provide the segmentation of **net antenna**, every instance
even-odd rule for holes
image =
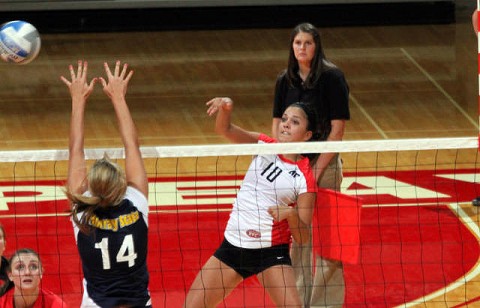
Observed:
[[[476,33],[477,39],[477,50],[478,48],[477,64],[479,77],[478,78],[479,85],[478,90],[479,91],[478,102],[479,123],[480,125],[480,42],[478,30],[480,27],[480,20],[479,22],[478,16],[480,8],[480,0],[477,0],[477,6],[476,10],[473,15],[472,21],[474,29]],[[480,206],[480,196],[479,196],[472,200],[472,205],[476,206]],[[478,143],[478,149],[480,152],[480,132],[479,130]]]
[[[478,68],[479,79],[478,77],[479,87],[478,110],[479,114],[479,124],[480,122],[480,41],[478,31],[479,28],[480,30],[480,21],[478,17],[479,12],[480,8],[480,0],[477,0],[477,8],[475,12],[474,13],[473,24],[477,37],[477,42],[478,56],[477,60]],[[479,151],[480,149],[480,131],[479,133]]]

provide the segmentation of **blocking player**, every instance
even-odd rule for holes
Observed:
[[[139,147],[137,132],[125,99],[128,83],[134,72],[128,70],[128,66],[117,61],[113,73],[107,63],[104,64],[107,80],[102,77],[87,81],[87,62],[79,61],[76,72],[70,64],[70,80],[62,76],[62,80],[69,88],[72,100],[69,146],[69,159],[66,194],[71,204],[71,212],[75,235],[84,275],[84,293],[81,307],[151,307],[151,300],[148,288],[149,276],[146,263],[148,226],[148,182]],[[87,172],[84,150],[84,115],[87,99],[92,92],[97,79],[102,84],[104,93],[110,98],[116,115],[118,127],[125,151],[125,171],[107,157],[97,160]]]

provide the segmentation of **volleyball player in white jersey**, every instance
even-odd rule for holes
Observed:
[[[224,234],[224,241],[214,254],[210,257],[196,277],[187,295],[184,307],[188,308],[215,307],[244,279],[255,274],[277,307],[301,307],[301,302],[295,284],[295,278],[289,254],[289,247],[291,236],[301,243],[308,242],[315,197],[316,185],[309,163],[309,159],[301,154],[285,154],[283,155],[261,155],[255,156],[246,174],[233,206]],[[231,113],[234,105],[230,98],[215,98],[207,102],[209,116],[216,114],[216,132],[236,143],[271,143],[277,141],[260,133],[247,131],[231,123]],[[285,112],[279,125],[279,142],[299,142],[311,140],[317,127],[316,116],[306,105],[299,103],[290,106]]]
[[[151,307],[151,301],[148,289],[149,276],[146,262],[148,226],[148,182],[139,147],[137,132],[125,99],[128,83],[134,72],[127,69],[127,64],[120,65],[118,60],[112,73],[105,62],[106,81],[103,77],[93,79],[88,84],[87,77],[87,62],[78,61],[77,73],[70,65],[71,81],[62,76],[62,81],[68,86],[72,99],[72,110],[70,128],[68,177],[66,194],[72,205],[71,211],[77,245],[82,263],[84,278],[84,293],[81,307]],[[114,109],[120,134],[125,150],[125,171],[106,157],[95,162],[87,173],[84,151],[84,113],[87,100],[97,80],[101,82],[104,91],[110,99]]]

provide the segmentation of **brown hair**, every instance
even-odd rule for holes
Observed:
[[[12,267],[11,269],[13,259],[20,256],[22,254],[32,254],[36,256],[39,261],[40,267],[41,268],[43,267],[42,264],[40,257],[38,253],[32,249],[28,248],[23,248],[16,250],[10,258],[9,260],[9,264],[7,269],[11,274],[12,270]]]

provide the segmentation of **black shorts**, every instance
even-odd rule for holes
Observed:
[[[214,256],[221,261],[233,269],[245,279],[251,276],[262,272],[268,268],[277,265],[292,265],[289,253],[289,244],[284,244],[266,248],[254,249],[250,249],[237,247],[229,243],[228,241],[224,239],[220,247],[215,251]]]

